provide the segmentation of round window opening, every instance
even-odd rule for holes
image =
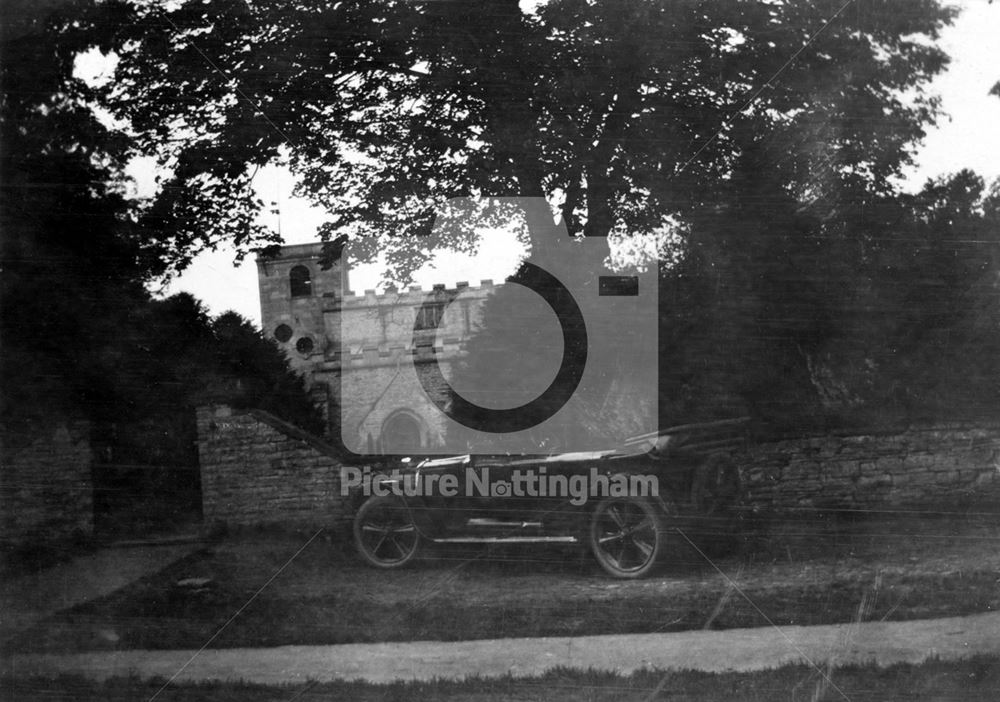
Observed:
[[[306,355],[312,352],[314,348],[314,344],[313,340],[307,337],[301,337],[296,344],[296,348],[299,353]]]
[[[280,343],[286,343],[291,339],[293,332],[290,326],[286,324],[280,324],[274,331],[274,336]]]

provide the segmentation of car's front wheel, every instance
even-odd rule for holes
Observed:
[[[664,520],[661,509],[649,500],[623,497],[603,499],[590,515],[589,541],[592,552],[601,567],[613,577],[630,579],[639,578],[650,573],[656,566],[663,552],[666,538]]]
[[[353,526],[355,546],[360,556],[371,565],[385,569],[400,568],[416,558],[421,546],[421,536],[406,504],[399,497],[387,496],[376,496],[369,499],[362,504],[355,516]]]

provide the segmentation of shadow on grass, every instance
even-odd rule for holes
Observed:
[[[320,537],[288,563],[309,536],[296,533],[260,531],[235,534],[113,594],[62,612],[6,645],[7,651],[49,651],[198,648],[215,635],[211,647],[263,646],[664,632],[690,629],[822,624],[854,621],[864,600],[868,620],[897,620],[960,615],[1000,608],[1000,552],[997,523],[915,517],[859,521],[836,515],[752,525],[746,531],[741,552],[709,559],[680,543],[661,574],[644,580],[619,582],[604,575],[582,547],[549,545],[435,546],[420,561],[401,571],[382,571],[363,566],[340,539]]]

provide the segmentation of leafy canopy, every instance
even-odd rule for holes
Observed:
[[[164,4],[115,0],[98,5],[83,26],[97,47],[118,57],[116,74],[103,91],[102,102],[134,132],[139,150],[156,155],[171,174],[144,220],[176,267],[182,267],[196,251],[228,241],[243,250],[278,240],[254,218],[261,204],[253,190],[254,175],[264,163],[285,162],[299,178],[300,193],[329,210],[324,236],[369,234],[368,251],[384,250],[397,273],[412,270],[428,255],[412,238],[428,231],[436,203],[462,195],[547,196],[574,233],[653,232],[680,216],[710,208],[746,150],[765,147],[782,155],[771,163],[773,180],[797,201],[819,208],[858,192],[886,193],[939,106],[923,89],[948,60],[932,41],[955,13],[935,0],[776,1],[552,0],[529,12],[515,0],[410,2],[389,0],[289,3],[284,0],[205,0]],[[457,233],[450,245],[469,249],[471,242]]]
[[[168,264],[162,242],[145,231],[133,203],[125,195],[125,166],[134,154],[128,136],[100,121],[90,106],[98,97],[92,87],[73,76],[76,57],[93,44],[93,35],[74,27],[80,12],[92,11],[92,3],[34,3],[14,0],[3,7],[0,76],[4,88],[0,103],[0,260],[0,326],[4,334],[0,373],[0,422],[30,435],[36,422],[44,425],[55,414],[81,414],[97,423],[158,422],[161,439],[170,414],[189,409],[212,387],[227,401],[264,407],[306,428],[321,432],[324,423],[281,351],[246,321],[231,313],[211,321],[199,302],[186,295],[155,302],[144,285],[162,274]]]

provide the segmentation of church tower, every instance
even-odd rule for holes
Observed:
[[[334,341],[324,324],[324,310],[338,309],[348,288],[346,267],[342,258],[337,260],[325,271],[320,264],[323,247],[321,242],[301,245],[283,246],[276,255],[257,257],[262,326],[265,336],[274,339],[285,350],[293,368],[310,380],[312,372],[330,350]]]

